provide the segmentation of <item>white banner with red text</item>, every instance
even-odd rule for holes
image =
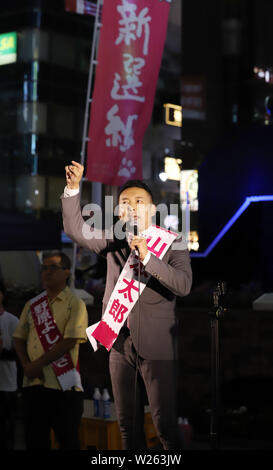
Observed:
[[[125,324],[130,312],[135,305],[147,284],[150,277],[141,262],[139,267],[139,259],[136,253],[132,252],[129,256],[112,293],[101,321],[91,326],[86,329],[87,336],[94,350],[98,350],[98,341],[109,351],[117,338],[121,327]],[[177,236],[177,234],[157,226],[152,225],[140,235],[146,238],[148,251],[161,260]]]
[[[46,291],[44,291],[30,301],[30,307],[34,324],[35,327],[43,348],[45,352],[49,351],[53,346],[63,339],[63,337],[58,328],[50,308]],[[51,363],[51,365],[61,387],[64,391],[74,387],[76,387],[83,391],[79,371],[74,367],[69,351],[60,358]]]

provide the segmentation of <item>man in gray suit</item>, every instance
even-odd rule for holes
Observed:
[[[191,291],[192,275],[188,250],[180,249],[171,246],[161,260],[148,251],[146,239],[139,234],[120,240],[116,237],[109,238],[103,231],[100,238],[85,238],[83,229],[84,221],[81,214],[79,191],[79,185],[85,168],[73,160],[72,164],[66,167],[66,178],[67,184],[61,198],[63,210],[63,223],[66,234],[81,246],[88,248],[107,259],[107,277],[103,305],[103,313],[131,250],[137,250],[143,268],[150,277],[146,287],[131,311],[126,324],[122,328],[110,352],[109,365],[113,393],[124,449],[145,449],[144,420],[144,402],[143,389],[145,388],[155,428],[164,449],[179,449],[177,418],[177,393],[176,380],[177,376],[175,300],[177,296],[185,296]],[[134,180],[125,184],[121,189],[119,195],[120,219],[136,223],[140,234],[150,226],[156,210],[150,189],[142,181]]]

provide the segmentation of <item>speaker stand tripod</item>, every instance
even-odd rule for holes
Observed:
[[[223,297],[225,293],[225,286],[223,282],[219,282],[216,289],[213,293],[213,307],[209,313],[210,317],[211,335],[211,391],[212,405],[210,425],[210,443],[213,450],[219,449],[220,445],[220,434],[219,430],[220,412],[220,399],[219,376],[220,365],[219,360],[219,319],[226,310],[223,304]]]

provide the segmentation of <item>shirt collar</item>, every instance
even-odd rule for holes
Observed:
[[[127,241],[132,239],[133,237],[133,236],[132,232],[126,231],[126,237]],[[153,224],[150,224],[148,227],[141,232],[140,231],[139,236],[143,236],[143,233],[150,228]]]
[[[50,301],[51,303],[58,299],[59,300],[65,300],[66,297],[68,292],[69,288],[67,285],[62,291],[57,294],[57,296]]]

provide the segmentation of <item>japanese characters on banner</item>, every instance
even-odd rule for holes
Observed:
[[[145,270],[144,266],[140,262],[140,282],[138,282],[138,268],[139,260],[137,254],[132,252],[129,257],[121,273],[114,289],[112,293],[101,321],[87,328],[86,332],[89,340],[94,350],[97,351],[97,341],[103,345],[109,351],[116,339],[121,328],[127,319],[132,309],[146,286],[150,276]],[[161,260],[172,243],[176,238],[177,234],[156,226],[152,225],[141,234],[146,238],[148,251]]]
[[[142,179],[142,141],[151,118],[157,81],[166,35],[170,2],[166,0],[104,0],[102,11],[102,25],[100,36],[95,82],[91,106],[88,149],[87,147],[87,169],[86,176],[88,180],[100,182],[111,185],[121,185],[129,179]]]
[[[43,348],[46,353],[48,351],[63,338],[59,330],[55,321],[49,305],[46,290],[30,301],[30,307],[33,320],[36,330]],[[63,355],[63,356],[51,363],[54,372],[58,380],[62,390],[67,390],[75,386],[82,390],[81,378],[78,370],[74,367],[69,351]]]

